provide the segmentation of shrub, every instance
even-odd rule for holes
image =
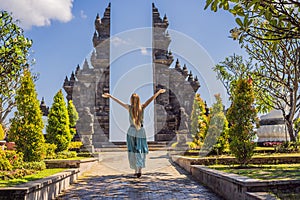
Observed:
[[[68,150],[73,151],[77,151],[78,153],[80,149],[83,144],[81,143],[83,142],[71,142],[68,147]]]
[[[199,149],[199,148],[196,143],[192,142],[190,142],[188,143],[189,149]]]
[[[68,146],[71,141],[73,136],[72,136],[70,132],[69,121],[69,117],[67,108],[62,91],[60,89],[54,97],[52,106],[50,109],[48,117],[48,124],[46,128],[47,133],[46,138],[47,142],[49,143],[56,144],[57,147],[56,152],[67,150]]]
[[[18,153],[15,151],[9,151],[0,149],[0,170],[4,170],[8,171],[19,168],[22,168],[23,162],[23,155],[22,153]]]
[[[0,180],[6,180],[20,178],[25,177],[23,176],[34,174],[35,170],[21,169],[16,169],[18,170],[10,171],[0,171]]]
[[[42,162],[26,162],[23,164],[23,168],[25,169],[32,170],[40,171],[46,169],[46,165],[45,162],[41,161]]]
[[[217,154],[217,155],[222,154],[224,153],[225,149],[229,148],[228,135],[228,123],[224,114],[222,100],[219,93],[215,95],[216,101],[210,110],[210,122],[209,126],[204,142],[202,149],[201,147],[200,155]]]
[[[43,151],[43,147],[45,143],[44,137],[42,131],[44,127],[40,105],[35,88],[33,79],[29,70],[26,70],[23,77],[21,79],[21,87],[17,90],[15,100],[16,98],[17,110],[14,116],[11,120],[11,124],[8,136],[10,141],[15,141],[17,152],[22,152],[24,155],[24,161],[42,161],[44,153]]]
[[[193,143],[195,143],[196,147],[197,148],[201,148],[203,144],[205,137],[206,136],[208,127],[209,119],[207,116],[207,112],[205,107],[205,103],[201,97],[200,98],[200,94],[196,94],[194,98],[193,106],[192,109],[190,126],[191,132],[193,139]]]
[[[45,143],[45,147],[44,145],[46,155],[45,156],[46,159],[51,159],[56,158],[56,154],[55,151],[57,147],[55,144]]]
[[[68,103],[68,107],[67,107],[69,118],[69,122],[70,132],[73,138],[76,133],[76,124],[79,118],[78,113],[74,105],[72,100],[69,100]]]
[[[57,157],[55,158],[60,159],[64,159],[77,157],[77,152],[73,151],[61,151],[63,152],[58,152],[57,155]]]
[[[276,152],[282,153],[286,153],[299,152],[300,150],[300,143],[298,142],[283,142],[285,143],[281,143],[281,144],[276,146],[275,149]]]
[[[249,161],[253,155],[254,151],[255,143],[252,142],[255,136],[254,125],[258,123],[257,112],[254,106],[254,95],[251,81],[244,79],[240,78],[234,88],[232,88],[233,90],[231,97],[232,102],[230,107],[227,112],[227,118],[230,125],[229,131],[230,145],[230,149],[241,165],[246,165]]]
[[[88,152],[81,152],[77,154],[77,156],[82,157],[93,157],[94,155],[92,153]]]
[[[3,140],[5,136],[5,132],[4,132],[2,124],[0,124],[0,140]]]
[[[24,164],[23,157],[23,153],[14,151],[15,150],[7,150],[6,152],[5,150],[6,157],[9,161],[13,168],[14,169],[22,168],[23,162]]]
[[[8,171],[12,170],[12,166],[8,159],[6,157],[4,153],[2,152],[0,152],[0,170],[3,170]]]

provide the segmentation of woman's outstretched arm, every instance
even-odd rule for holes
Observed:
[[[158,97],[158,96],[166,91],[165,89],[161,89],[158,91],[150,98],[141,106],[144,108],[146,108],[151,102],[152,101]]]
[[[102,97],[107,98],[111,98],[112,99],[126,109],[129,110],[129,108],[128,104],[126,104],[120,100],[108,93],[104,93],[103,95],[102,93]]]

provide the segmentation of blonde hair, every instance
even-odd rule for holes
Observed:
[[[131,111],[133,122],[137,129],[139,129],[141,127],[142,117],[143,117],[142,114],[142,105],[141,105],[139,96],[135,93],[134,92],[131,96],[130,100],[131,106]]]

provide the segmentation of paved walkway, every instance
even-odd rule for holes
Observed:
[[[71,200],[110,199],[154,199],[158,200],[163,199],[192,199],[215,200],[219,200],[221,199],[208,189],[192,179],[185,171],[178,167],[171,164],[168,159],[166,151],[152,151],[147,155],[146,166],[140,179],[133,176],[133,170],[129,169],[127,157],[127,152],[102,152],[102,161],[98,164],[94,165],[92,169],[87,172],[63,194],[56,199],[58,200]]]

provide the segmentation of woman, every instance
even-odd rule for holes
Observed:
[[[141,177],[142,172],[141,169],[145,167],[145,159],[148,152],[148,147],[147,143],[145,130],[143,126],[143,117],[144,109],[159,95],[165,92],[165,89],[161,89],[157,92],[143,104],[141,104],[139,96],[135,93],[131,95],[130,101],[130,105],[124,103],[120,100],[108,93],[104,93],[102,96],[105,98],[111,98],[122,106],[129,111],[129,116],[130,126],[127,132],[127,144],[128,156],[130,168],[135,170],[135,174],[138,178]]]

